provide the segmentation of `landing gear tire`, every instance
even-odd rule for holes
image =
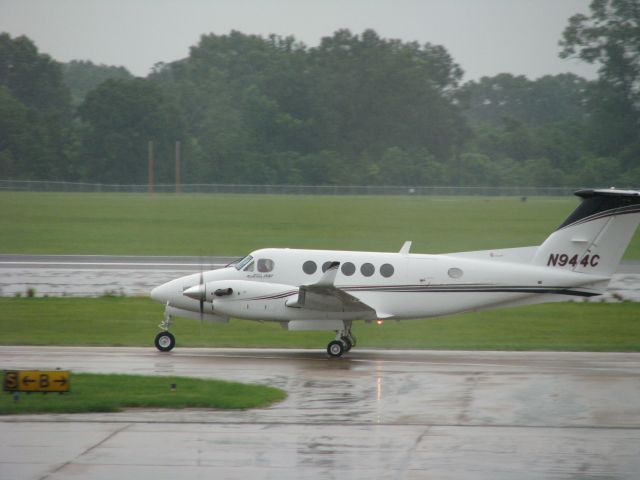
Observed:
[[[173,349],[176,343],[174,335],[167,331],[162,331],[156,336],[154,341],[155,345],[158,350],[163,352],[167,352]]]
[[[329,343],[327,347],[327,353],[332,357],[336,358],[341,357],[346,350],[343,342],[338,340],[334,340]]]

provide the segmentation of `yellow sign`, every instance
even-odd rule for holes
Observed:
[[[17,391],[24,392],[68,392],[70,388],[70,372],[61,370],[50,371],[36,370],[4,370],[3,390],[13,392]]]

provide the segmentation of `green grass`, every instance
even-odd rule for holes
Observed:
[[[45,395],[40,393],[19,393],[19,402],[14,402],[12,395],[3,392],[0,396],[0,414],[47,413],[59,412],[68,413],[97,412],[115,412],[127,408],[170,408],[175,409],[188,408],[245,409],[265,406],[283,400],[286,396],[285,392],[275,388],[214,380],[208,380],[180,377],[155,377],[127,375],[109,375],[78,373],[71,373],[71,392],[64,394],[50,393]],[[172,383],[176,385],[175,391],[170,390]]]
[[[0,192],[0,253],[163,255],[241,255],[262,247],[278,247],[396,251],[405,240],[414,240],[413,252],[436,253],[536,245],[542,242],[578,204],[577,198],[530,197],[526,203],[511,197],[417,197],[244,195],[96,194]],[[626,258],[640,258],[640,236],[636,236],[627,250]]]
[[[640,303],[557,303],[458,315],[436,319],[398,322],[387,321],[380,325],[355,322],[354,332],[358,339],[358,346],[363,348],[414,349],[544,350],[565,351],[640,351]],[[163,313],[162,306],[145,298],[0,298],[0,345],[93,345],[116,346],[151,346]],[[332,332],[286,332],[278,324],[233,320],[227,325],[200,323],[194,320],[176,319],[171,330],[177,337],[177,348],[202,346],[209,347],[252,347],[317,348],[320,354],[332,336]]]

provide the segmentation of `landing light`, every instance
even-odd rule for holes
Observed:
[[[381,325],[383,324],[383,320],[379,319],[377,321],[376,319],[376,323],[377,325]]]

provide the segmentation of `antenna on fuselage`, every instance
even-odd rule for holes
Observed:
[[[412,241],[405,241],[399,252],[401,254],[409,254],[412,245]]]

